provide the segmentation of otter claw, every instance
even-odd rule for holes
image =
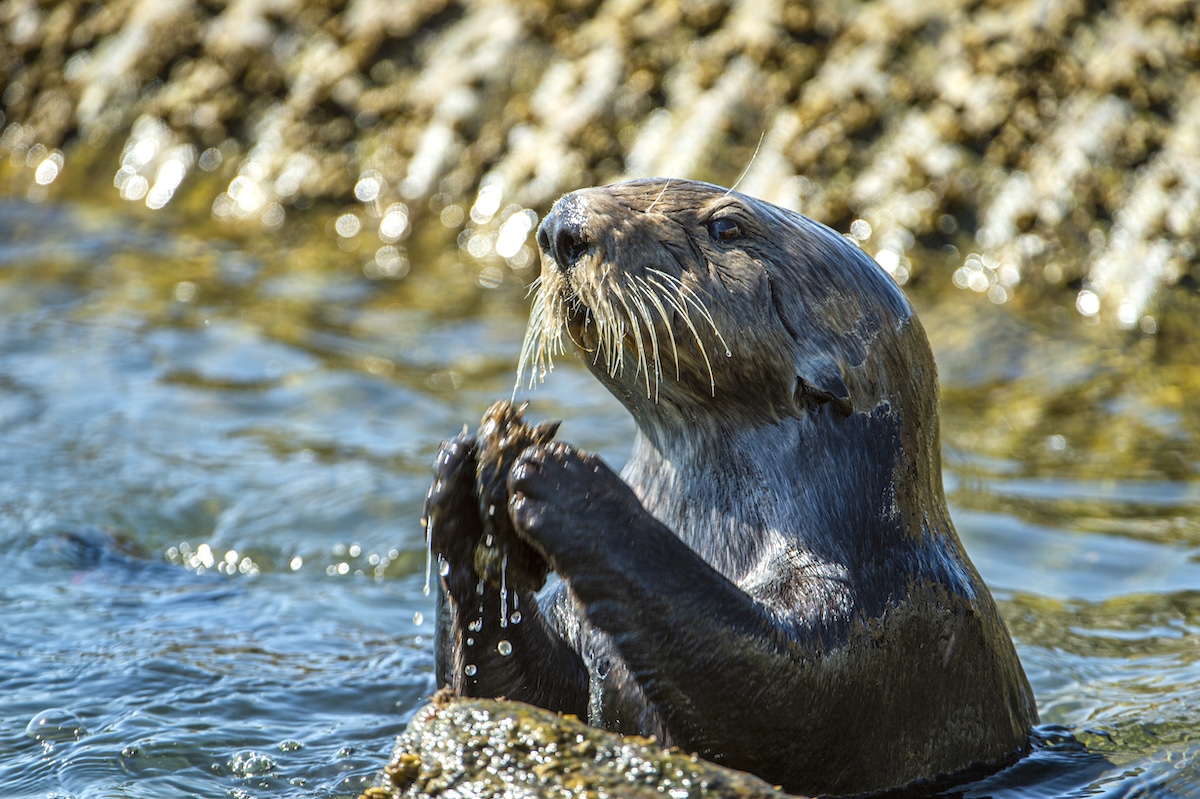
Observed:
[[[439,448],[435,461],[435,473],[440,476],[446,475],[457,471],[462,467],[463,463],[476,449],[476,440],[465,433],[461,433],[454,438],[443,442]]]
[[[578,564],[588,561],[613,529],[602,520],[632,518],[640,507],[630,489],[596,456],[559,442],[530,447],[521,454],[509,473],[509,515],[518,534],[545,557],[560,574],[570,574]]]

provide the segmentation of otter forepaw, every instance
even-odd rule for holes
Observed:
[[[446,492],[451,484],[458,480],[473,479],[477,444],[476,439],[470,436],[464,431],[454,438],[444,442],[440,445],[434,464],[435,481],[426,500],[435,503],[440,499],[440,494]]]
[[[637,501],[632,492],[600,458],[556,441],[547,445],[530,447],[519,456],[508,475],[509,513],[517,532],[526,540],[561,573],[566,562],[601,545],[600,539],[616,518],[626,515],[623,500]]]
[[[463,433],[453,439],[445,442],[439,448],[434,467],[434,481],[427,493],[423,520],[433,553],[451,565],[453,571],[470,573],[474,549],[482,533],[475,503],[476,440]]]

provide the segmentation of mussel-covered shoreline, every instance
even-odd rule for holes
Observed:
[[[1,153],[7,190],[34,198],[102,190],[154,209],[174,203],[226,222],[277,228],[317,202],[336,225],[336,236],[372,238],[361,260],[371,278],[401,278],[411,269],[410,233],[431,226],[491,270],[483,283],[500,281],[511,269],[527,277],[536,261],[530,233],[538,216],[561,192],[626,176],[663,175],[714,180],[796,209],[851,234],[902,282],[927,270],[999,302],[1070,291],[1077,312],[1148,332],[1156,331],[1155,305],[1165,286],[1195,285],[1200,239],[1200,26],[1195,3],[1177,0],[1148,3],[982,3],[952,0],[909,6],[886,3],[604,3],[581,0],[504,3],[442,0],[323,2],[166,3],[8,0],[0,7]]]

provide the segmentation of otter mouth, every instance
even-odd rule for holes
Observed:
[[[708,348],[719,345],[728,355],[729,349],[708,306],[701,276],[692,275],[678,257],[654,249],[666,246],[642,225],[658,225],[658,221],[647,221],[649,207],[642,211],[608,200],[601,193],[575,192],[559,200],[538,228],[537,241],[543,256],[543,271],[531,288],[534,298],[517,374],[518,387],[528,367],[530,388],[553,369],[553,355],[565,353],[568,340],[603,383],[625,385],[620,393],[627,396],[640,385],[648,398],[656,402],[665,378],[696,384],[697,372],[707,375],[710,391],[715,395],[716,380]]]
[[[571,341],[582,354],[590,354],[598,351],[601,343],[601,335],[598,327],[593,322],[593,316],[591,310],[575,297],[571,297],[564,305],[562,322],[565,327]]]
[[[521,384],[526,368],[530,369],[529,389],[553,370],[553,356],[565,353],[567,340],[597,374],[604,373],[612,381],[640,383],[648,399],[657,401],[664,378],[674,377],[677,382],[698,353],[698,366],[705,371],[710,392],[715,396],[716,379],[708,352],[709,343],[716,343],[729,355],[729,348],[701,295],[685,284],[681,278],[653,268],[636,275],[626,271],[593,269],[586,273],[573,270],[569,279],[556,263],[539,277],[530,290],[535,296],[518,366],[517,387]]]
[[[538,287],[527,335],[536,334],[545,340],[539,343],[545,353],[547,361],[543,373],[552,371],[551,353],[557,354],[566,351],[568,342],[584,359],[597,363],[613,353],[602,350],[606,339],[605,328],[597,322],[597,317],[604,317],[603,310],[598,315],[560,271],[538,279],[542,282]]]

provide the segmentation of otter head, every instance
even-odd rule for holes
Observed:
[[[552,356],[570,342],[595,374],[631,411],[643,430],[675,420],[692,426],[700,420],[724,420],[732,425],[771,423],[785,417],[843,416],[900,401],[912,387],[914,368],[927,381],[934,365],[922,332],[915,349],[891,340],[906,336],[916,319],[898,287],[874,261],[839,234],[794,212],[710,184],[653,178],[582,190],[559,199],[536,234],[544,258],[521,360],[538,377],[552,366]]]

